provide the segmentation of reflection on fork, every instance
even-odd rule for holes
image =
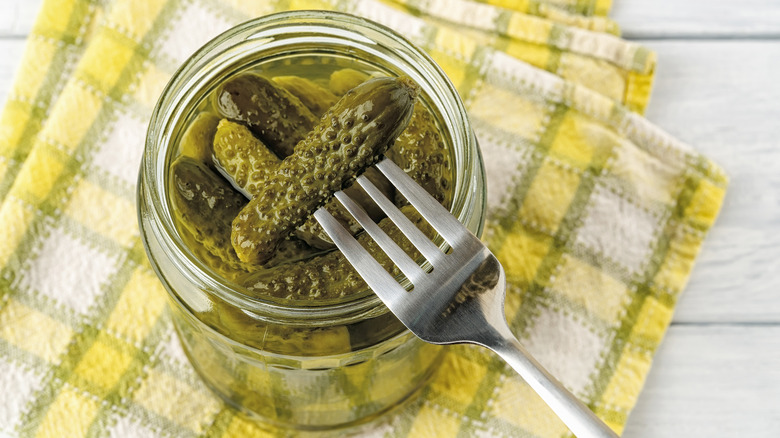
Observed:
[[[358,177],[356,181],[426,259],[431,269],[425,269],[403,251],[369,216],[364,209],[341,190],[335,196],[393,262],[410,282],[414,290],[408,291],[391,275],[322,207],[315,212],[315,217],[345,256],[369,286],[408,329],[424,341],[437,344],[472,343],[491,349],[498,354],[525,379],[577,437],[617,437],[615,433],[540,365],[524,348],[510,331],[504,316],[504,302],[506,283],[503,267],[485,245],[421,187],[389,159],[384,159],[375,166],[396,188],[449,245],[450,250],[445,253],[427,237],[380,191],[364,176]]]

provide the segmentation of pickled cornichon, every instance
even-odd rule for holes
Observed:
[[[218,170],[242,193],[249,199],[259,195],[269,179],[276,171],[282,161],[272,152],[243,125],[224,119],[219,123],[213,142],[214,162]],[[313,247],[320,249],[334,249],[335,245],[315,219],[311,217],[295,230],[295,235]],[[345,228],[355,234],[361,229],[359,225],[340,205],[337,200],[333,199],[324,206]]]
[[[287,142],[306,143],[309,147],[302,162],[311,163],[317,158],[326,167],[315,168],[306,163],[292,173],[289,167],[284,176],[307,172],[314,184],[322,184],[325,170],[345,172],[347,182],[359,173],[348,167],[352,159],[344,155],[343,147],[357,155],[356,125],[377,123],[371,119],[364,121],[333,113],[337,93],[342,94],[366,81],[371,75],[349,68],[336,71],[317,82],[292,75],[276,75],[270,81],[254,73],[241,74],[218,89],[215,96],[222,96],[242,83],[251,83],[250,90],[230,95],[236,106],[228,119],[217,98],[208,101],[217,107],[215,112],[207,105],[194,117],[180,140],[180,157],[172,167],[172,185],[186,183],[207,187],[202,198],[184,201],[182,191],[174,192],[174,210],[182,237],[195,255],[226,278],[244,286],[254,295],[305,301],[343,297],[366,289],[366,285],[343,257],[310,213],[300,213],[307,218],[288,236],[279,235],[281,241],[268,258],[259,258],[249,263],[240,259],[230,239],[234,219],[248,202],[279,183],[273,181],[283,161],[278,152],[271,149],[252,126],[245,115],[258,113],[265,103],[258,98],[242,98],[260,90],[272,99],[271,108],[304,108],[314,115],[330,104],[331,114],[317,123],[332,123],[335,116],[337,126],[319,127],[320,145],[313,141],[302,142],[316,127],[305,133],[306,122],[288,125],[284,135]],[[395,139],[393,146],[384,153],[446,206],[451,196],[451,177],[450,158],[433,115],[422,102],[412,104],[413,109],[407,125]],[[330,199],[324,207],[381,260],[386,257],[361,230],[359,226],[335,199]],[[379,223],[385,215],[357,184],[343,189]],[[400,207],[405,201],[376,169],[368,168],[364,174]],[[213,192],[221,193],[212,200],[231,199],[234,203],[231,212],[215,215],[204,198]],[[380,82],[395,82],[397,91],[405,88],[399,81],[383,78]],[[331,91],[318,84],[330,82]],[[351,139],[343,144],[346,131]],[[355,105],[356,97],[346,97]],[[386,259],[388,270],[394,269]],[[396,128],[401,131],[403,123]]]
[[[298,139],[303,138],[319,120],[300,100],[287,90],[274,84],[262,76],[252,73],[244,73],[228,80],[216,92],[216,108],[223,117],[244,123],[272,150],[281,158],[291,155]]]
[[[223,178],[210,169],[205,163],[192,157],[181,155],[171,166],[174,211],[183,239],[204,262],[224,276],[232,280],[243,274],[310,257],[317,252],[302,242],[290,239],[282,241],[271,259],[261,266],[257,266],[240,262],[230,242],[232,220],[249,201],[239,193]]]
[[[233,268],[249,270],[251,268],[239,260],[230,242],[230,232],[233,220],[248,201],[222,178],[197,159],[181,155],[172,165],[173,198],[174,210],[182,227],[211,254],[217,257],[224,263]]]
[[[272,256],[277,245],[337,191],[342,189],[367,168],[375,163],[407,125],[412,115],[418,87],[408,78],[378,78],[365,82],[351,90],[333,106],[307,136],[296,145],[293,155],[286,157],[260,193],[247,204],[233,221],[231,240],[239,259],[247,263],[262,263]]]
[[[258,296],[266,296],[294,300],[319,300],[339,298],[369,288],[364,281],[349,263],[341,252],[335,251],[303,261],[288,263],[271,268],[242,275],[236,281]],[[413,259],[418,259],[421,255],[391,220],[386,218],[379,222],[379,227]],[[367,233],[362,233],[356,239],[392,275],[399,275],[398,269]],[[429,239],[435,237],[435,232],[412,206],[405,206],[400,209]]]
[[[219,121],[213,142],[213,158],[218,170],[240,191],[249,199],[261,191],[263,184],[276,169],[281,161],[262,141],[255,137],[249,129],[244,125],[224,119]]]
[[[444,144],[431,112],[424,105],[416,104],[412,119],[409,124],[386,155],[429,192],[436,199],[445,206],[449,206],[452,180],[452,170],[450,166],[450,156]],[[345,68],[333,72],[329,78],[329,87],[334,94],[341,95],[350,89],[367,80],[370,76],[365,73],[349,68]],[[397,204],[407,202],[398,194],[395,199]]]

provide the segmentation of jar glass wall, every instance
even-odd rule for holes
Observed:
[[[295,11],[266,16],[235,27],[206,44],[179,69],[165,89],[152,115],[139,177],[138,196],[140,231],[152,265],[169,293],[174,322],[187,355],[206,383],[228,402],[265,421],[291,427],[314,429],[340,426],[369,419],[401,403],[427,382],[441,358],[441,347],[426,344],[410,334],[369,289],[336,300],[299,302],[251,294],[242,286],[221,275],[196,255],[177,229],[170,199],[169,172],[177,153],[176,146],[186,127],[219,85],[232,76],[248,71],[281,74],[312,72],[323,75],[344,68],[388,76],[407,75],[421,87],[419,102],[427,107],[435,119],[451,159],[453,188],[447,203],[455,216],[477,234],[481,233],[485,207],[485,184],[481,156],[462,103],[451,83],[430,58],[406,40],[383,26],[350,15],[321,11]]]

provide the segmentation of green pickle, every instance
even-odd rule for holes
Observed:
[[[417,86],[407,79],[378,78],[365,82],[351,90],[334,105],[307,136],[296,145],[294,154],[284,159],[259,195],[249,202],[234,220],[231,238],[235,250],[241,260],[248,263],[262,263],[272,256],[277,245],[336,192],[351,183],[356,175],[375,163],[405,127],[412,115]]]
[[[282,161],[259,140],[251,132],[246,126],[224,119],[218,125],[213,144],[214,161],[218,170],[245,196],[250,199],[262,193],[262,189],[280,165]],[[335,248],[332,241],[313,217],[312,216],[295,230],[295,236],[318,249],[331,249]],[[340,205],[337,200],[333,199],[324,206],[345,228],[356,234],[361,228],[357,223]]]
[[[221,172],[232,180],[238,190],[242,191],[245,197],[251,198],[253,194],[258,192],[262,189],[262,185],[275,170],[281,161],[262,141],[255,137],[247,127],[241,124],[223,118],[219,123],[213,141],[213,160]]]
[[[227,80],[216,92],[216,108],[223,117],[245,123],[270,148],[281,158],[291,155],[298,139],[304,137],[318,121],[317,117],[296,97],[284,88],[277,86],[262,76],[252,73],[246,73]]]
[[[172,165],[173,197],[174,211],[183,239],[206,264],[233,281],[240,275],[260,269],[261,267],[240,262],[230,242],[230,232],[233,219],[248,202],[246,198],[235,190],[230,184],[214,172],[204,163],[191,157],[182,155]],[[291,239],[282,241],[277,251],[271,259],[262,266],[264,268],[270,268],[283,263],[310,257],[315,251],[304,243]]]
[[[345,326],[308,328],[304,329],[265,323],[218,299],[217,312],[206,312],[202,317],[220,332],[234,340],[251,347],[280,354],[285,354],[299,356],[315,356],[346,353],[351,351],[350,333]]]
[[[347,192],[412,259],[423,260],[418,251],[359,186],[350,184],[362,173],[432,240],[437,234],[372,165],[386,154],[445,206],[452,201],[451,159],[435,117],[408,78],[392,78],[350,68],[335,69],[331,66],[310,77],[302,69],[245,72],[227,80],[199,107],[179,140],[178,154],[170,168],[171,205],[180,236],[193,255],[251,299],[286,303],[303,308],[336,303],[369,290],[366,284],[311,215],[320,205],[325,207],[391,275],[401,276],[397,267],[332,196],[338,189]],[[301,412],[328,416],[328,422],[352,421],[355,407],[396,402],[401,396],[397,378],[425,379],[440,356],[438,347],[408,341],[412,337],[389,311],[345,323],[309,322],[282,324],[268,320],[215,295],[207,306],[188,313],[174,308],[173,317],[181,324],[204,323],[214,331],[182,332],[181,340],[207,379],[249,410],[280,423],[306,422]],[[234,340],[230,355],[219,347],[218,335]],[[319,404],[332,395],[345,406]]]
[[[240,261],[230,242],[230,232],[233,218],[243,209],[248,202],[242,195],[234,190],[227,182],[212,171],[202,162],[194,158],[182,155],[172,164],[174,211],[182,228],[210,254],[231,268],[249,270],[250,266]]]
[[[281,95],[296,107],[312,107],[311,112],[319,111],[312,102],[319,101],[320,107],[357,86],[375,92],[379,84],[406,95],[394,122],[384,124],[385,133],[376,135],[373,124],[380,123],[370,115],[358,118],[353,109],[363,103],[374,100],[356,90],[328,108],[329,112],[308,132],[304,132],[305,123],[286,130],[286,139],[302,144],[296,155],[284,160],[259,136],[246,117],[222,118],[207,108],[195,116],[180,140],[180,156],[172,165],[174,211],[183,239],[206,264],[225,277],[242,285],[253,295],[298,301],[312,301],[344,297],[366,289],[366,285],[344,258],[311,214],[326,199],[326,209],[381,260],[385,257],[331,194],[346,185],[363,169],[375,161],[385,146],[393,144],[385,153],[445,206],[450,202],[452,173],[449,154],[432,114],[425,105],[410,99],[408,87],[415,87],[389,78],[370,79],[372,75],[348,68],[331,72],[327,80],[332,93],[312,80],[292,75],[277,75],[270,81],[255,73],[244,73],[230,80],[218,89],[212,102],[219,108],[219,97],[229,93],[233,101],[262,89],[276,107]],[[243,227],[253,232],[275,226],[284,221],[283,230],[275,230],[273,241],[259,258],[249,254],[242,260],[230,235]],[[387,227],[383,212],[357,184],[343,189],[354,199],[382,226]],[[375,168],[367,168],[364,174],[399,207],[407,203]],[[266,191],[282,193],[287,206],[282,208],[274,202],[252,207]],[[201,197],[187,198],[186,184],[207,187]],[[387,103],[398,99],[385,96],[386,102],[376,105],[385,116],[397,112]],[[296,216],[295,220],[263,220],[263,217]],[[244,107],[240,112],[255,114],[260,111]],[[265,102],[254,98],[253,106],[260,108]],[[235,88],[242,83],[250,90],[245,91]],[[388,259],[384,260],[388,269],[394,269]],[[371,141],[376,149],[362,146]],[[208,200],[218,200],[213,208]]]
[[[344,297],[357,291],[366,290],[367,285],[339,251],[333,251],[307,260],[279,265],[274,268],[253,272],[241,277],[236,280],[255,295],[303,301],[310,300],[327,300]],[[356,237],[366,250],[373,255],[380,264],[394,276],[400,273],[387,256],[365,232]],[[421,256],[412,245],[388,218],[379,222],[379,226],[414,260]],[[435,232],[410,205],[400,209],[408,218],[430,238],[435,237]]]

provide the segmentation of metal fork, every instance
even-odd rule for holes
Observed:
[[[393,162],[385,158],[376,166],[408,201],[452,248],[446,254],[420,231],[393,203],[364,176],[358,177],[356,181],[430,263],[432,269],[423,269],[396,244],[368,215],[363,208],[341,190],[334,195],[410,281],[414,289],[408,291],[392,276],[323,208],[318,209],[314,216],[344,255],[371,288],[403,324],[420,339],[433,344],[473,343],[491,349],[506,361],[542,398],[577,437],[618,437],[615,433],[529,354],[511,332],[504,317],[505,273],[500,263],[481,241]]]

